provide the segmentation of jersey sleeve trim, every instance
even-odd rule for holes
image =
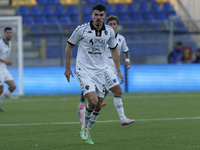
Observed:
[[[67,41],[69,44],[74,46],[76,45],[72,43],[68,41]]]
[[[113,48],[108,47],[111,49],[115,49],[118,45],[117,43],[116,46]]]

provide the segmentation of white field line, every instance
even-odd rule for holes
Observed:
[[[189,97],[187,98],[196,97],[200,97],[200,94],[186,94],[182,93],[184,94],[175,94],[161,95],[163,94],[159,95],[160,94],[152,95],[142,95],[138,96],[137,94],[135,97],[133,93],[133,96],[125,95],[121,97],[124,99],[150,99],[154,98],[155,99],[170,98],[174,98]],[[27,99],[11,99],[7,100],[9,99],[2,101],[5,103],[22,102],[34,102],[41,101],[39,102],[44,101],[71,101],[76,99],[76,98],[67,98],[67,95],[66,98],[55,98],[57,97],[53,98],[48,96],[47,98],[37,98],[37,97],[36,95],[34,101],[32,98],[31,100]],[[110,98],[114,97],[111,95],[110,95],[105,98],[105,99]],[[80,98],[77,99],[78,101]]]
[[[17,124],[0,124],[0,127],[17,126],[32,126],[47,125],[57,125],[72,124],[80,124],[80,122],[53,122],[51,123],[33,123]],[[166,118],[150,119],[137,119],[134,121],[138,122],[151,121],[162,121],[177,120],[199,120],[200,118],[200,117],[188,117],[184,118]],[[120,122],[120,120],[108,120],[106,121],[97,121],[97,123],[109,123],[116,122]]]

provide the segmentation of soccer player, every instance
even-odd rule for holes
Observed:
[[[8,58],[10,54],[11,48],[11,43],[10,41],[12,37],[12,29],[10,27],[6,27],[4,30],[4,38],[0,40],[0,111],[3,112],[3,109],[1,107],[1,102],[8,96],[16,89],[16,85],[15,84],[12,76],[7,69],[7,65],[12,65],[12,60],[11,62]],[[8,83],[9,88],[3,91],[3,87],[4,81],[7,85]]]
[[[111,90],[114,95],[114,104],[120,118],[122,126],[129,125],[135,121],[133,119],[129,119],[125,116],[124,111],[122,100],[122,90],[120,85],[117,79],[117,72],[109,47],[107,47],[105,56],[106,64],[106,71],[107,77],[105,86],[106,88],[105,92],[105,96],[107,95],[109,90]],[[115,32],[115,37],[118,43],[117,50],[118,48],[119,56],[122,51],[124,53],[125,63],[128,70],[130,67],[130,61],[129,50],[124,37],[121,34],[117,33],[118,26],[119,22],[118,18],[115,16],[109,16],[107,19],[107,25],[113,28]],[[85,109],[79,111],[80,119],[80,123],[82,123],[83,118]]]
[[[101,104],[103,101],[105,93],[105,79],[109,77],[107,77],[105,71],[105,50],[107,45],[110,47],[112,56],[117,69],[117,74],[121,80],[123,84],[124,78],[121,72],[120,67],[119,56],[117,48],[117,43],[115,38],[115,34],[114,30],[110,27],[104,24],[104,21],[106,17],[106,8],[103,4],[99,4],[93,7],[93,11],[91,15],[93,19],[92,21],[77,27],[72,34],[68,40],[68,43],[66,48],[65,61],[66,66],[65,67],[65,73],[64,73],[66,77],[68,82],[70,82],[70,76],[74,77],[70,67],[70,62],[72,53],[72,49],[74,45],[78,43],[78,51],[76,61],[76,73],[78,81],[83,92],[87,97],[88,103],[86,106],[83,122],[81,126],[81,130],[79,133],[80,137],[88,144],[94,144],[89,133],[92,127],[96,121],[98,116],[101,109]]]

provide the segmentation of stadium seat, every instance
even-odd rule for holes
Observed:
[[[73,17],[71,19],[73,24],[74,23],[78,23],[78,15],[76,14],[71,16]]]
[[[67,13],[66,8],[64,6],[60,5],[56,5],[55,10],[55,14],[58,15],[66,15]]]
[[[59,5],[60,4],[59,0],[49,0],[48,3],[48,4]]]
[[[144,20],[147,21],[155,21],[155,18],[153,13],[145,13],[144,16]]]
[[[45,16],[37,16],[36,19],[36,23],[39,24],[45,24],[43,25],[47,24],[47,21]]]
[[[132,20],[129,14],[122,14],[124,15],[119,15],[119,18],[120,22],[125,23],[130,23]]]
[[[34,25],[35,23],[34,18],[31,16],[27,16],[23,17],[23,24],[26,25]]]
[[[138,9],[135,3],[130,3],[132,4],[128,4],[127,7],[127,11],[130,13],[137,13],[138,11]]]
[[[141,13],[135,13],[134,15],[133,13],[132,19],[133,21],[138,22],[142,22],[143,21],[143,17],[142,17]]]
[[[29,9],[27,6],[19,6],[17,14],[19,15],[26,16],[24,15],[29,15],[30,14]]]
[[[85,0],[85,3],[88,4],[95,5],[96,1],[94,0]]]
[[[54,39],[48,39],[46,40],[47,46],[48,44],[52,44],[59,45],[60,44],[60,40],[58,39],[52,38]]]
[[[153,2],[151,5],[151,10],[150,8],[151,12],[156,12],[154,13],[160,12],[163,10],[160,8],[160,4],[156,3],[158,2]]]
[[[39,5],[35,5],[37,6],[32,6],[30,12],[31,15],[41,15],[42,13],[42,12]]]
[[[34,32],[39,32],[39,27],[37,26],[31,26],[29,30],[29,31]]]
[[[140,2],[139,11],[142,12],[149,12],[150,10],[147,3],[146,2],[142,2],[141,4]]]
[[[66,15],[62,15],[64,16],[60,16],[60,23],[65,24],[71,24],[72,22],[70,17]]]
[[[50,15],[52,16],[48,16],[47,20],[48,24],[58,24],[59,22],[58,17],[55,15]]]
[[[163,9],[161,10],[168,12],[174,12],[174,8],[171,6],[169,2],[165,3],[163,3]]]
[[[68,5],[67,8],[67,14],[72,15],[77,15],[78,14],[78,10],[76,6],[74,5]]]
[[[54,10],[52,9],[51,5],[44,5],[43,7],[42,14],[45,15],[53,15],[54,14]]]
[[[156,13],[156,20],[162,21],[167,20],[167,18],[165,14],[166,13]]]
[[[12,0],[11,3],[12,1],[12,6],[27,6],[36,5],[37,4],[36,0]]]
[[[92,18],[90,14],[88,15],[84,15],[84,23],[89,22],[93,19]]]
[[[78,5],[78,0],[59,0],[61,5]]]
[[[56,58],[61,57],[61,47],[59,46],[47,46],[46,50],[46,54],[47,58]]]
[[[143,39],[148,41],[155,40],[155,36],[151,35],[145,35]]]
[[[115,10],[117,13],[118,14],[125,14],[127,11],[125,7],[125,5],[121,4],[116,4],[115,6]]]
[[[134,0],[134,2],[143,2],[143,0]]]
[[[88,15],[91,14],[92,10],[90,9],[88,5],[84,4],[86,5],[83,5],[83,13],[84,15]]]
[[[132,39],[134,41],[143,41],[143,37],[141,36],[133,36]]]
[[[113,6],[114,5],[109,4],[106,6],[107,10],[106,8],[106,13],[109,15],[107,16],[112,15],[116,15],[115,10]]]
[[[45,5],[48,4],[48,0],[37,0],[37,4],[41,5]]]

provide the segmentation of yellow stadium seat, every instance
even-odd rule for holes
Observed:
[[[109,4],[127,4],[132,3],[132,0],[107,0]]]
[[[62,5],[78,5],[78,0],[59,0]]]
[[[36,0],[12,0],[12,6],[17,6],[26,5],[30,6],[31,5],[36,5],[37,4]]]
[[[156,2],[161,3],[165,3],[170,1],[168,0],[156,0]]]

